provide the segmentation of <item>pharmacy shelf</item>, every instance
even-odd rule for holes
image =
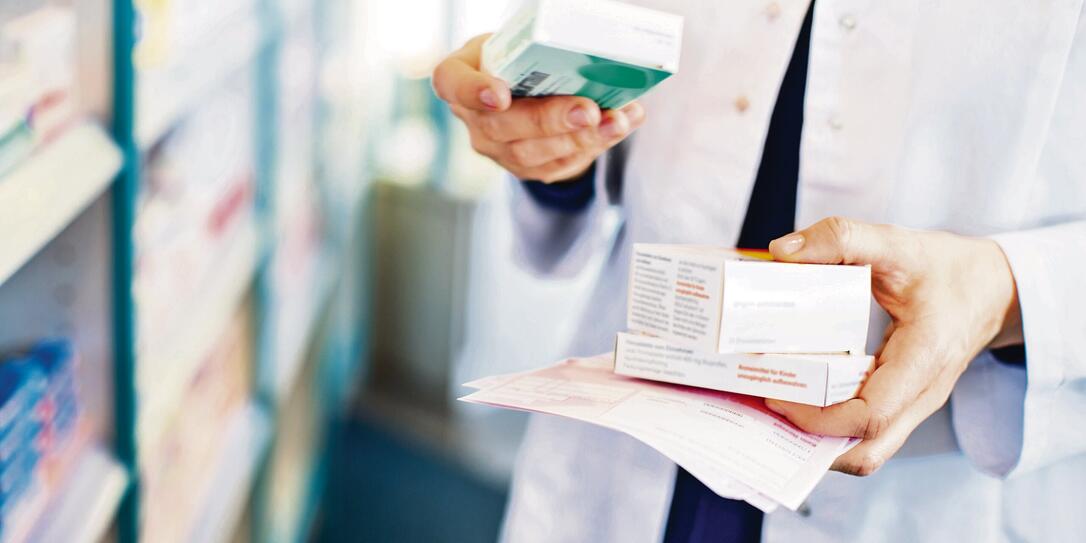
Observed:
[[[243,512],[259,466],[270,445],[272,430],[270,421],[261,409],[253,404],[248,404],[237,410],[228,424],[220,454],[210,472],[209,483],[202,493],[199,503],[203,504],[195,518],[186,540],[207,543],[218,543],[230,540]]]
[[[141,406],[137,421],[137,440],[141,447],[155,446],[176,410],[186,389],[247,295],[253,282],[261,251],[256,226],[250,220],[242,228],[223,255],[212,279],[196,299],[190,300],[188,310],[180,314],[183,318],[168,338],[153,345],[142,345],[138,357],[138,389]]]
[[[291,1],[282,3],[281,7],[282,19],[286,24],[289,29],[297,28],[301,25],[311,24],[313,22],[314,10],[313,4],[305,1]]]
[[[43,542],[62,541],[69,543],[95,543],[103,539],[112,521],[128,481],[125,469],[109,454],[100,448],[91,446],[79,456],[63,486],[58,489],[38,524],[30,540]]]
[[[190,54],[186,54],[183,61],[164,67],[140,73],[140,80],[137,86],[137,106],[136,139],[140,148],[146,150],[156,142],[187,113],[195,107],[225,80],[251,63],[257,52],[269,39],[269,32],[263,32],[257,14],[251,10],[242,10],[240,15],[232,17],[227,30],[218,32]]]
[[[286,401],[305,363],[306,357],[319,323],[325,313],[337,285],[340,270],[330,249],[322,249],[316,259],[312,275],[315,281],[314,296],[306,298],[299,326],[286,326],[276,336],[276,351],[277,361],[275,365],[275,401],[279,405]]]
[[[122,158],[119,149],[99,127],[88,121],[72,127],[30,157],[7,176],[0,178],[0,254],[0,284],[7,280],[105,191],[121,168]]]

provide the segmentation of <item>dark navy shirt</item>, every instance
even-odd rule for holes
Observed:
[[[805,18],[773,111],[760,165],[740,235],[736,243],[738,247],[762,249],[768,247],[769,242],[794,230],[804,100],[812,19],[810,9]],[[762,512],[745,502],[719,497],[682,468],[678,468],[664,541],[668,543],[750,543],[760,541],[763,518]]]

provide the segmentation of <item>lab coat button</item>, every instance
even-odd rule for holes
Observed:
[[[744,113],[749,108],[750,104],[749,99],[745,96],[740,96],[735,99],[734,104],[735,109],[740,113]]]
[[[829,121],[829,126],[832,130],[837,131],[841,130],[843,128],[843,124],[841,120],[836,117],[832,117]]]
[[[767,7],[765,12],[767,17],[771,21],[776,20],[780,16],[782,9],[778,2],[771,2]]]
[[[839,20],[839,24],[844,30],[849,31],[853,30],[856,26],[857,22],[856,18],[852,15],[843,15]]]

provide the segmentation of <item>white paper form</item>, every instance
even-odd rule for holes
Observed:
[[[771,509],[773,501],[796,510],[826,471],[834,459],[849,447],[850,439],[806,434],[766,409],[761,399],[739,395],[645,381],[616,375],[610,371],[609,354],[589,359],[573,360],[539,370],[510,376],[506,379],[482,380],[483,385],[494,384],[461,399],[469,402],[560,415],[623,431],[653,447],[675,461],[717,493],[729,497],[745,499],[764,509]]]
[[[684,452],[679,447],[673,448],[664,443],[660,443],[657,450],[670,458],[689,472],[693,470],[706,475],[708,481],[707,486],[720,496],[732,499],[746,500],[767,513],[774,511],[778,504],[770,499],[765,497],[748,486],[733,479],[713,466],[699,464],[697,460],[677,459],[684,457]],[[475,389],[484,389],[498,386],[506,383],[519,376],[529,372],[522,372],[484,377],[463,384],[464,387]],[[482,403],[462,397],[463,400],[473,403]],[[494,404],[482,404],[490,406]]]

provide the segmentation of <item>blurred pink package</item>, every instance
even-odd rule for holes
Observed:
[[[611,353],[585,359],[571,359],[550,367],[521,373],[489,377],[465,384],[478,390],[460,399],[467,402],[562,416],[621,431],[649,445],[677,463],[722,497],[742,499],[767,512],[781,505],[793,510],[800,506],[837,457],[857,443],[856,439],[820,436],[804,432],[765,408],[762,399],[743,395],[647,381],[614,374]]]

